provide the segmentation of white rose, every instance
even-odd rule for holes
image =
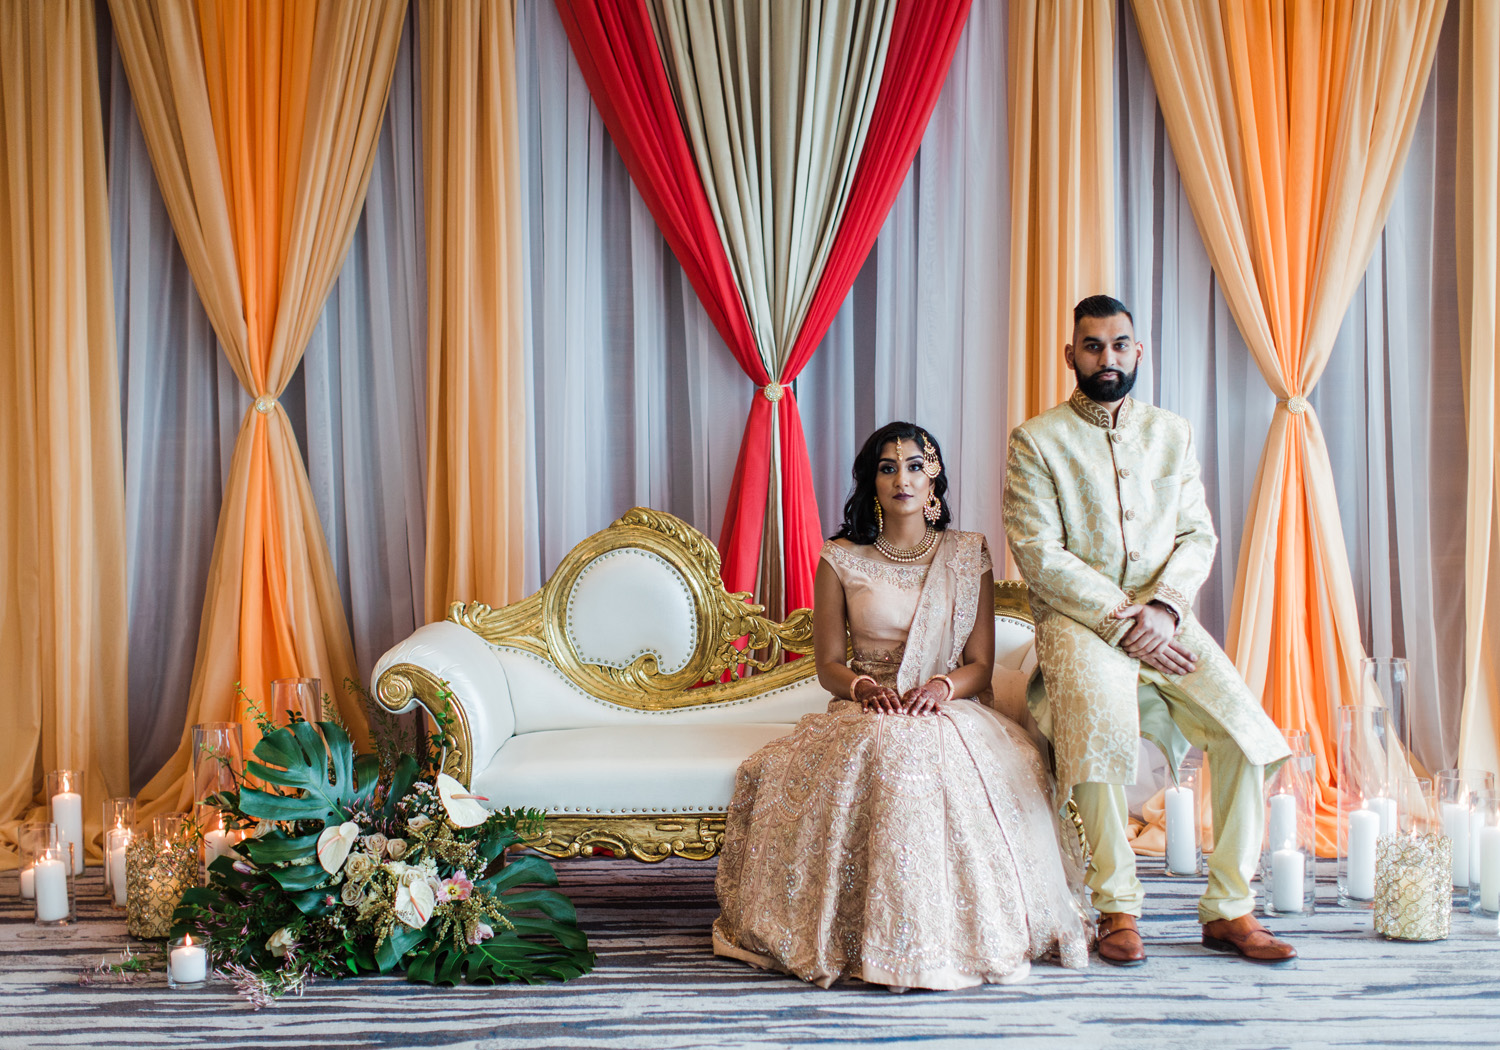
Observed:
[[[284,957],[288,949],[295,946],[296,940],[287,928],[283,927],[274,932],[266,942],[266,947],[274,957]]]
[[[425,814],[419,814],[408,821],[408,828],[413,832],[417,832],[432,822],[431,818]]]
[[[404,857],[408,849],[408,845],[404,839],[397,838],[393,838],[387,841],[386,850],[386,854],[393,860],[399,860]]]
[[[384,834],[376,833],[365,838],[364,843],[369,852],[378,858],[384,855],[388,840]]]
[[[369,878],[376,866],[376,859],[369,854],[361,852],[353,854],[347,860],[344,869],[346,875],[349,880],[355,882],[361,882]]]

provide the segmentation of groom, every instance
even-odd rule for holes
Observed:
[[[1262,845],[1264,769],[1289,754],[1283,739],[1224,653],[1193,616],[1192,600],[1209,572],[1217,543],[1186,420],[1129,397],[1143,349],[1124,303],[1096,294],[1076,305],[1072,342],[1063,349],[1078,386],[1068,401],[1022,424],[1011,433],[1004,502],[1005,527],[1011,549],[1030,592],[1039,662],[1027,698],[1042,730],[1054,743],[1059,790],[1075,802],[1092,852],[1086,880],[1099,916],[1098,952],[1104,961],[1125,967],[1145,962],[1145,950],[1136,926],[1144,898],[1127,832],[1126,786],[1136,781],[1137,735],[1146,734],[1163,748],[1174,772],[1190,743],[1204,750],[1209,762],[1215,848],[1198,910],[1205,946],[1263,963],[1288,963],[1297,953],[1256,922],[1250,885]]]

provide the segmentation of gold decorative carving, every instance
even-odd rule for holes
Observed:
[[[1026,584],[1019,580],[996,580],[994,586],[994,612],[998,615],[1010,616],[1032,624],[1033,618],[1028,598]]]
[[[425,668],[412,664],[397,664],[385,669],[377,682],[375,697],[381,708],[392,713],[401,713],[414,699],[430,716],[447,708],[452,716],[449,726],[450,745],[443,756],[443,770],[467,786],[472,782],[472,739],[468,717],[460,700],[445,684]]]
[[[627,857],[646,862],[658,862],[672,856],[698,860],[710,859],[718,854],[722,843],[726,817],[723,813],[684,815],[554,816],[546,819],[542,833],[525,845],[551,857],[562,859],[593,855],[601,850],[608,850],[618,857]]]
[[[573,548],[539,592],[502,610],[479,603],[453,604],[448,619],[475,632],[491,644],[530,652],[549,661],[585,693],[603,701],[641,710],[664,710],[738,700],[800,681],[816,673],[812,660],[784,661],[788,654],[804,655],[812,652],[812,611],[796,610],[781,624],[764,616],[764,607],[750,602],[749,592],[727,593],[720,577],[720,556],[710,539],[673,515],[639,506]],[[655,554],[679,573],[689,591],[696,614],[697,646],[684,667],[672,673],[661,671],[656,654],[646,653],[622,668],[587,662],[579,656],[567,636],[567,601],[580,574],[599,557],[619,549],[639,549]]]

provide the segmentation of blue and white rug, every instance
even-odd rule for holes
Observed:
[[[1039,964],[1022,985],[900,995],[855,983],[826,991],[711,955],[708,930],[716,913],[712,863],[590,860],[559,864],[564,889],[573,897],[600,959],[594,973],[566,985],[432,988],[386,977],[316,983],[305,995],[254,1013],[225,985],[170,991],[159,974],[128,985],[109,981],[80,986],[79,974],[127,944],[122,916],[103,905],[97,869],[79,881],[80,923],[63,931],[38,928],[17,897],[15,872],[0,874],[0,1047],[262,1048],[440,1048],[789,1047],[980,1047],[1005,1038],[1011,1047],[1083,1048],[1500,1047],[1500,942],[1495,923],[1455,912],[1449,940],[1422,944],[1388,942],[1372,934],[1370,914],[1331,906],[1332,887],[1319,883],[1328,905],[1306,919],[1273,923],[1302,953],[1297,970],[1269,970],[1202,950],[1193,906],[1202,881],[1149,878],[1145,932],[1150,962],[1125,971],[1096,963],[1081,973]]]

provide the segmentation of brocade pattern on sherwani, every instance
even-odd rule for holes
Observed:
[[[1155,600],[1169,606],[1180,621],[1179,640],[1198,657],[1194,672],[1166,677],[1222,725],[1254,764],[1265,765],[1287,756],[1286,743],[1221,648],[1195,618],[1191,604],[1210,570],[1217,543],[1188,423],[1177,415],[1127,397],[1115,417],[1077,389],[1068,401],[1016,427],[1010,438],[1003,510],[1008,542],[1025,581],[1036,624],[1038,665],[1027,697],[1041,729],[1053,741],[1060,798],[1079,782],[1130,784],[1136,780],[1137,737],[1143,733],[1157,740],[1174,760],[1187,749],[1155,687],[1140,680],[1140,664],[1117,647],[1132,622],[1113,617],[1118,609]]]
[[[1049,777],[1032,742],[1017,726],[971,699],[953,699],[932,716],[882,715],[838,699],[747,759],[739,769],[715,885],[723,912],[714,924],[715,952],[787,972],[825,987],[846,976],[901,987],[954,988],[1019,977],[1032,959],[1055,953],[1067,967],[1086,966],[1090,930],[1075,894],[1081,889],[1078,857],[1064,861]],[[982,577],[992,566],[981,535],[949,531],[943,535],[931,565],[893,565],[829,544],[822,553],[844,586],[854,669],[902,692],[958,665],[975,620]]]

